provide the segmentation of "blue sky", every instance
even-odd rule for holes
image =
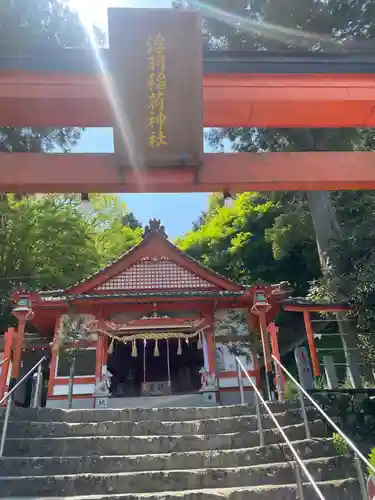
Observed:
[[[190,229],[193,221],[197,219],[200,213],[205,210],[207,204],[208,194],[204,193],[180,194],[168,193],[170,194],[130,194],[120,195],[122,199],[126,202],[129,208],[143,224],[146,224],[150,218],[157,218],[161,220],[165,226],[168,235],[172,239]],[[109,153],[113,152],[113,140],[112,129],[107,128],[105,129],[93,128],[85,130],[79,143],[73,150],[73,152],[80,153]]]
[[[190,194],[132,194],[120,195],[126,202],[129,208],[143,224],[147,223],[150,217],[161,219],[170,238],[174,238],[190,229],[193,221],[197,219],[202,211],[206,208],[209,195],[204,193],[194,193]],[[171,7],[171,0],[68,0],[69,4],[74,7],[90,22],[107,32],[107,20],[106,11],[107,7]],[[83,135],[79,143],[72,151],[83,153],[108,153],[113,152],[113,138],[111,129],[88,129]]]

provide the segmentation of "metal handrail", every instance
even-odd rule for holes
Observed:
[[[19,386],[20,387],[37,369],[37,377],[36,384],[33,401],[33,406],[34,408],[38,407],[42,380],[42,362],[47,359],[45,355],[12,387],[12,389],[8,392],[4,396],[0,401],[0,405],[6,401],[6,407],[2,431],[0,442],[0,458],[4,457],[3,456],[10,414],[12,406],[13,400],[13,394]]]
[[[239,367],[241,367],[255,392],[255,398],[257,405],[257,411],[258,423],[260,419],[259,406],[258,398],[259,398],[276,426],[276,427],[290,449],[296,461],[311,484],[316,493],[321,500],[325,500],[325,499],[317,484],[305,465],[294,447],[279,423],[258,389],[248,374],[240,359],[236,355],[236,360]],[[299,468],[295,466],[297,488],[300,498],[303,498],[302,483]],[[260,426],[259,430],[259,434],[262,435],[264,430]],[[241,400],[243,400],[243,396],[241,396]]]
[[[367,468],[375,474],[375,468],[369,461],[360,451],[350,438],[342,431],[328,415],[293,376],[290,373],[273,354],[272,357],[277,367],[282,369],[284,372],[296,386],[300,390],[299,395],[302,400],[304,395],[319,412],[337,433],[342,437],[349,447],[354,453],[354,460],[359,480],[362,497],[364,500],[368,498],[367,487],[362,467],[359,458],[367,467]]]
[[[6,362],[10,359],[8,358],[3,359],[0,363],[0,367]]]
[[[46,358],[46,356],[45,356],[39,360],[23,377],[23,378],[16,383],[9,392],[6,393],[4,397],[0,400],[0,404],[4,403],[13,393],[33,372],[37,369]]]
[[[358,455],[367,467],[375,474],[375,469],[362,453],[360,451],[353,442],[334,422],[328,415],[320,406],[301,385],[290,373],[282,364],[282,363],[272,356],[274,360],[278,365],[288,376],[291,380],[305,396],[321,414],[335,430],[346,442],[353,452]]]

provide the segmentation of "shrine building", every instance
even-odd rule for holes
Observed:
[[[68,344],[57,346],[60,330],[67,317],[77,316],[84,318],[85,332],[74,345],[79,347],[76,356],[73,392],[73,408],[89,408],[95,406],[97,388],[103,379],[110,379],[107,403],[109,407],[170,406],[197,406],[207,404],[233,404],[239,402],[239,382],[232,345],[249,340],[249,331],[257,335],[262,327],[259,312],[256,306],[257,301],[266,301],[265,324],[269,324],[280,310],[280,303],[290,295],[290,287],[285,283],[269,286],[247,287],[234,282],[212,271],[180,250],[168,240],[163,227],[158,220],[151,220],[140,243],[98,272],[68,289],[28,293],[20,290],[13,294],[14,312],[19,322],[17,330],[10,329],[5,333],[4,359],[9,356],[0,376],[0,399],[5,392],[12,377],[21,377],[44,355],[49,359],[44,373],[46,406],[56,408],[66,408],[68,403],[69,363],[66,355]],[[246,331],[233,332],[223,327],[230,311],[241,311],[247,320]],[[257,354],[251,353],[240,358],[253,381],[260,387],[261,379]],[[252,400],[252,391],[248,379],[243,375],[246,402]],[[24,391],[16,396],[17,404],[26,405],[29,397]]]

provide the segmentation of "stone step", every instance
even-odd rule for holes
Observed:
[[[264,447],[259,447],[230,450],[211,450],[207,451],[148,455],[102,456],[17,458],[7,458],[0,460],[0,476],[36,476],[82,474],[113,473],[158,470],[175,470],[201,468],[218,468],[250,466],[265,463],[275,463],[293,459],[289,447],[285,444],[277,444]],[[318,439],[293,442],[295,448],[303,460],[318,458],[324,456],[333,456],[335,452],[331,439]]]
[[[273,485],[258,486],[256,487],[211,489],[156,493],[148,494],[120,494],[92,495],[61,497],[34,497],[34,500],[250,500],[296,500],[297,493],[295,483],[283,486]],[[360,498],[360,490],[357,481],[352,479],[344,480],[319,482],[318,485],[322,493],[327,500],[352,500]],[[317,496],[315,492],[309,484],[304,484],[304,494],[305,500],[316,500]],[[15,500],[25,500],[25,497],[19,498],[11,497]]]
[[[156,471],[129,473],[105,474],[80,474],[70,475],[9,478],[4,476],[1,480],[0,498],[9,498],[16,496],[32,498],[38,496],[61,496],[88,495],[94,490],[96,494],[143,493],[148,493],[202,489],[247,487],[263,485],[277,485],[292,484],[295,479],[294,469],[289,461],[282,463],[233,468]],[[350,457],[336,456],[309,460],[305,462],[311,474],[316,481],[325,481],[343,479],[355,476],[355,468]]]
[[[259,446],[259,436],[258,431],[223,434],[155,436],[125,436],[50,438],[11,438],[6,440],[4,455],[16,457],[81,456],[83,451],[87,455],[132,455],[166,453],[226,449],[234,449]],[[296,441],[305,439],[305,430],[303,424],[283,427],[289,439]],[[326,437],[326,428],[322,421],[315,421],[310,424],[311,433],[313,437]],[[284,441],[276,429],[265,430],[265,444],[272,444]]]
[[[122,397],[108,398],[108,408],[113,409],[136,408],[176,408],[216,406],[216,402],[212,401],[204,400],[202,393],[191,393],[188,394],[157,396]],[[74,399],[72,403],[72,409],[89,409],[93,408],[93,402],[91,398],[89,399]],[[68,400],[50,400],[46,403],[48,408],[68,409]],[[239,393],[237,397],[232,404],[239,404],[240,398]]]
[[[7,437],[11,438],[24,437],[68,437],[91,436],[130,436],[153,435],[171,435],[176,434],[180,435],[197,434],[219,434],[246,431],[257,430],[257,417],[253,415],[245,415],[233,417],[226,417],[187,421],[171,421],[167,422],[159,421],[154,422],[146,421],[135,422],[127,421],[86,422],[82,423],[52,422],[23,422],[11,420],[9,424]],[[277,420],[282,427],[303,422],[300,410],[294,409],[275,414]],[[263,429],[275,428],[275,424],[269,415],[262,415]],[[309,409],[309,418],[316,417],[318,413]]]
[[[161,421],[165,422],[172,421],[200,420],[205,419],[228,417],[233,417],[245,415],[256,415],[255,407],[247,405],[234,405],[230,406],[217,406],[196,408],[169,408],[147,409],[138,408],[91,410],[69,410],[49,409],[13,408],[11,416],[12,420],[40,422],[63,422],[80,423],[85,422],[126,421],[136,422],[143,421]],[[295,409],[300,407],[298,402],[273,402],[269,404],[273,413],[279,413],[289,409]],[[0,407],[0,422],[4,417],[5,409]],[[263,407],[262,412],[266,412]]]

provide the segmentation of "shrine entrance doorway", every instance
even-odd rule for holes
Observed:
[[[134,342],[113,341],[113,351],[108,358],[108,369],[112,375],[110,391],[112,397],[134,397],[175,395],[197,393],[201,388],[201,381],[200,370],[204,365],[203,351],[198,344],[198,340],[194,339],[187,342],[183,339],[174,338],[157,342],[154,340],[138,340]]]

